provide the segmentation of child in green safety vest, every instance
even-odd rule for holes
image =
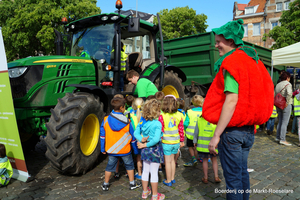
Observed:
[[[300,93],[299,93],[295,95],[294,98],[294,117],[298,118],[297,119],[298,131],[299,142],[298,146],[300,147]]]
[[[192,158],[192,160],[184,164],[182,164],[186,167],[194,166],[197,165],[197,159],[196,161],[197,152],[196,148],[195,148],[193,143],[194,133],[195,128],[198,118],[201,117],[202,113],[202,108],[204,100],[204,98],[203,97],[199,95],[195,95],[192,99],[193,108],[188,110],[187,111],[186,117],[183,125],[184,125],[186,141],[186,144],[189,150],[189,152]]]
[[[13,174],[13,170],[10,162],[6,155],[6,149],[4,144],[0,144],[0,187],[5,186],[8,184]]]
[[[275,119],[277,118],[278,114],[276,108],[276,107],[274,104],[272,114],[266,124],[267,128],[267,134],[270,135],[272,134],[274,129]]]
[[[194,134],[193,142],[195,147],[198,152],[199,156],[203,158],[203,162],[202,164],[203,168],[204,176],[201,181],[206,184],[208,183],[208,159],[211,158],[213,167],[214,175],[214,179],[216,183],[220,183],[222,181],[221,180],[218,175],[218,170],[217,155],[210,154],[208,148],[210,141],[214,134],[216,127],[216,125],[212,124],[207,121],[202,117],[199,117],[197,121],[195,129]],[[218,152],[217,148],[216,151]]]
[[[181,115],[184,123],[186,117],[185,108],[185,101],[181,98],[177,98],[178,110],[178,111]],[[177,168],[178,166],[178,159],[181,153],[180,150],[179,150],[177,154],[175,156],[175,162]]]

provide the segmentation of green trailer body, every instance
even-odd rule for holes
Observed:
[[[168,40],[164,40],[164,53],[167,58],[168,65],[172,65],[178,67],[186,74],[187,80],[182,83],[186,86],[192,85],[192,80],[199,84],[209,86],[212,82],[216,74],[214,70],[214,63],[220,58],[218,50],[215,46],[215,37],[213,32],[206,32],[208,33],[199,34],[173,39]],[[265,65],[270,74],[271,72],[271,58],[272,52],[270,49],[264,48],[260,46],[245,42],[245,45],[253,46],[256,50],[261,60]],[[273,79],[275,85],[279,77],[279,72],[285,68],[282,66],[274,66]]]

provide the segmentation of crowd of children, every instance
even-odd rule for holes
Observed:
[[[145,199],[152,194],[151,200],[164,199],[165,195],[158,192],[158,173],[164,164],[165,168],[166,179],[161,182],[167,186],[171,186],[176,183],[175,176],[178,156],[179,158],[180,148],[184,146],[185,137],[187,147],[192,158],[190,162],[185,163],[184,166],[193,166],[197,164],[197,157],[203,158],[203,169],[204,175],[202,179],[202,183],[208,183],[208,158],[212,160],[216,183],[222,182],[218,176],[218,166],[216,157],[209,153],[208,146],[211,137],[213,136],[216,125],[211,124],[201,117],[204,98],[199,95],[195,95],[192,99],[192,103],[191,108],[186,111],[184,100],[171,95],[166,95],[162,92],[158,92],[154,95],[150,95],[145,101],[141,98],[135,98],[129,94],[125,98],[121,95],[117,95],[112,99],[111,104],[113,111],[107,116],[103,120],[100,131],[101,147],[101,152],[108,155],[108,161],[105,173],[105,180],[102,186],[103,191],[109,190],[109,182],[112,171],[119,176],[118,171],[118,166],[122,159],[129,179],[129,188],[133,189],[143,186],[142,198]],[[134,162],[136,162],[137,173],[134,176]],[[151,189],[149,186],[149,174]],[[134,180],[139,179],[142,183]]]

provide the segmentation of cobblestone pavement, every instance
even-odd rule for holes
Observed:
[[[129,190],[129,184],[128,179],[124,174],[124,169],[120,166],[121,178],[116,180],[112,177],[110,190],[105,192],[100,188],[104,178],[104,172],[108,159],[104,157],[103,161],[92,170],[86,174],[81,176],[70,176],[62,175],[53,169],[44,155],[45,147],[41,141],[37,146],[35,151],[26,156],[26,162],[30,173],[35,176],[35,180],[25,183],[13,179],[8,186],[0,189],[0,199],[6,200],[11,199],[61,199],[65,200],[70,199],[103,199],[108,200],[141,199],[142,189]],[[287,133],[287,141],[293,143],[292,147],[280,145],[274,141],[276,135],[269,136],[262,132],[258,132],[255,137],[255,143],[250,152],[248,161],[249,167],[255,170],[250,173],[251,193],[250,199],[269,199],[273,200],[282,199],[300,199],[300,147],[297,146],[298,142],[298,135]],[[222,173],[222,169],[219,162],[219,175],[223,182],[219,184],[214,183],[211,162],[209,165],[209,184],[204,184],[200,181],[203,175],[202,171],[202,167],[200,163],[195,167],[184,168],[182,164],[189,159],[187,148],[182,148],[182,156],[179,160],[179,166],[176,172],[176,182],[171,188],[161,184],[165,174],[160,173],[160,181],[158,191],[165,194],[167,199],[225,199],[225,193],[220,190],[225,190],[225,182]]]

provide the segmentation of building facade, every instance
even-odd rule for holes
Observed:
[[[274,43],[274,39],[267,37],[265,42],[262,37],[275,27],[279,25],[280,26],[279,20],[282,14],[282,10],[288,10],[290,1],[291,2],[295,0],[250,0],[248,4],[239,4],[236,2],[234,3],[233,16],[233,20],[244,19],[244,26],[245,32],[243,40],[250,42],[263,47],[270,48]]]

